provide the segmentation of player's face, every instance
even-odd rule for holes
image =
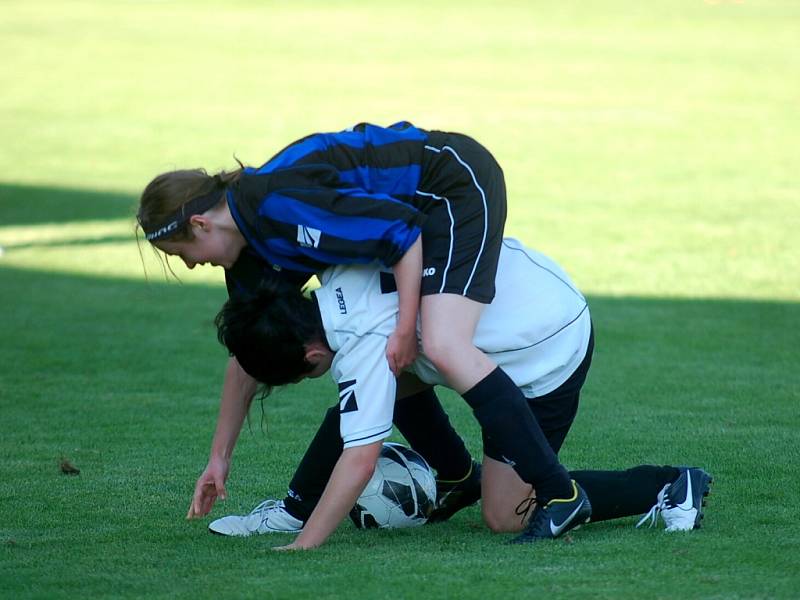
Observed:
[[[155,244],[157,248],[169,255],[178,257],[186,264],[187,268],[192,269],[199,264],[209,264],[229,269],[237,260],[240,250],[230,243],[219,228],[213,227],[208,229],[192,225],[192,231],[194,235],[193,239],[184,241],[170,241],[166,240]]]

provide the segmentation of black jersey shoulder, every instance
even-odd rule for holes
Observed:
[[[265,283],[276,281],[287,282],[299,288],[306,284],[310,277],[309,273],[303,273],[286,269],[277,270],[262,260],[252,251],[245,249],[231,268],[225,271],[226,285],[229,297],[239,296],[252,294]]]

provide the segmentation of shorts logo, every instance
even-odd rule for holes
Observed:
[[[338,383],[340,411],[340,414],[357,411],[358,409],[355,392],[357,380],[354,379]]]
[[[429,268],[424,268],[422,272],[422,277],[429,277],[435,275],[436,271],[436,267],[427,267]]]
[[[343,293],[341,287],[335,289],[340,314],[347,314],[347,309]]]
[[[304,247],[317,248],[319,245],[321,235],[321,231],[304,225],[298,225],[297,240],[300,246]]]

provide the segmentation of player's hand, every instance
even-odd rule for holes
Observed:
[[[273,547],[272,550],[277,551],[291,551],[304,550],[308,548],[296,545],[294,542],[288,545]]]
[[[413,363],[417,356],[417,340],[415,331],[406,332],[396,329],[389,338],[387,343],[386,356],[392,373],[398,378],[402,371]]]
[[[196,483],[194,496],[186,517],[187,519],[198,518],[207,515],[211,510],[217,498],[225,501],[227,494],[224,485],[228,475],[230,464],[228,460],[212,458]]]

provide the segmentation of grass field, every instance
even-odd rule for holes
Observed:
[[[636,598],[794,598],[800,588],[800,524],[798,520],[800,347],[800,195],[797,184],[800,144],[800,3],[786,1],[524,2],[276,2],[7,0],[0,21],[0,349],[0,598],[132,597],[390,598]],[[288,536],[233,540],[207,535],[204,521],[184,521],[194,481],[205,465],[226,352],[216,342],[211,320],[225,297],[221,274],[209,268],[189,272],[171,263],[182,284],[166,277],[147,246],[137,250],[132,217],[140,190],[155,173],[177,167],[231,168],[234,154],[251,165],[310,131],[339,129],[362,120],[385,124],[400,120],[473,134],[491,148],[506,171],[510,206],[508,232],[559,260],[589,296],[599,345],[578,418],[561,455],[572,468],[622,468],[640,463],[704,465],[716,478],[703,529],[683,536],[633,528],[635,518],[588,526],[563,541],[518,549],[482,528],[477,507],[461,512],[448,524],[409,531],[361,532],[346,523],[321,550],[289,554],[269,551]],[[213,514],[246,511],[266,496],[282,496],[294,467],[336,391],[330,382],[319,380],[274,394],[242,434],[228,487],[230,499]],[[461,399],[442,393],[447,410],[477,456],[480,435]],[[62,457],[82,470],[77,477],[59,473]]]

